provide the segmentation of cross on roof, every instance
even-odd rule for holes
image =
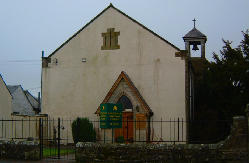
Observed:
[[[192,21],[194,22],[194,27],[195,29],[195,24],[196,20],[195,17]]]

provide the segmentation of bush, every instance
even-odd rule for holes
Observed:
[[[96,133],[93,127],[93,125],[89,120],[88,118],[80,118],[78,117],[77,119],[73,121],[72,126],[72,132],[73,138],[75,145],[78,142],[95,142],[96,140]]]
[[[125,143],[124,137],[123,136],[119,136],[116,138],[116,142],[119,143]]]

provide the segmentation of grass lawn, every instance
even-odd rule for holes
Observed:
[[[43,151],[43,157],[57,156],[58,155],[58,151],[57,148],[45,148],[44,146]],[[74,153],[76,151],[73,149],[62,149],[64,148],[60,149],[60,153],[61,157],[63,155]]]

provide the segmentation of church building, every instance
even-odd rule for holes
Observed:
[[[124,122],[121,129],[114,129],[114,132],[109,129],[104,129],[100,128],[99,124],[94,125],[99,137],[103,140],[103,133],[107,137],[114,133],[114,138],[121,136],[132,141],[176,141],[187,142],[189,126],[186,122],[190,119],[193,105],[193,73],[191,69],[190,58],[190,45],[195,51],[200,45],[202,54],[200,58],[205,58],[205,47],[206,37],[194,27],[188,34],[183,37],[186,46],[186,50],[181,50],[170,42],[163,38],[110,4],[107,8],[106,8],[47,57],[42,56],[42,112],[52,118],[61,117],[65,119],[74,119],[78,117],[87,117],[91,120],[99,120],[100,109],[100,105],[106,103],[120,103],[123,107],[122,114]],[[126,135],[125,130],[130,132]],[[176,130],[177,126],[180,130]],[[137,123],[140,121],[144,123]]]

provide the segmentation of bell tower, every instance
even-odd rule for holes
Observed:
[[[183,38],[183,39],[185,43],[185,50],[189,51],[188,52],[189,57],[191,57],[191,47],[192,45],[192,50],[196,51],[199,50],[198,45],[200,45],[201,49],[201,58],[204,59],[205,59],[205,44],[207,40],[207,37],[202,33],[198,30],[196,29],[195,25],[196,19],[192,20],[194,23],[194,28],[186,34]]]

